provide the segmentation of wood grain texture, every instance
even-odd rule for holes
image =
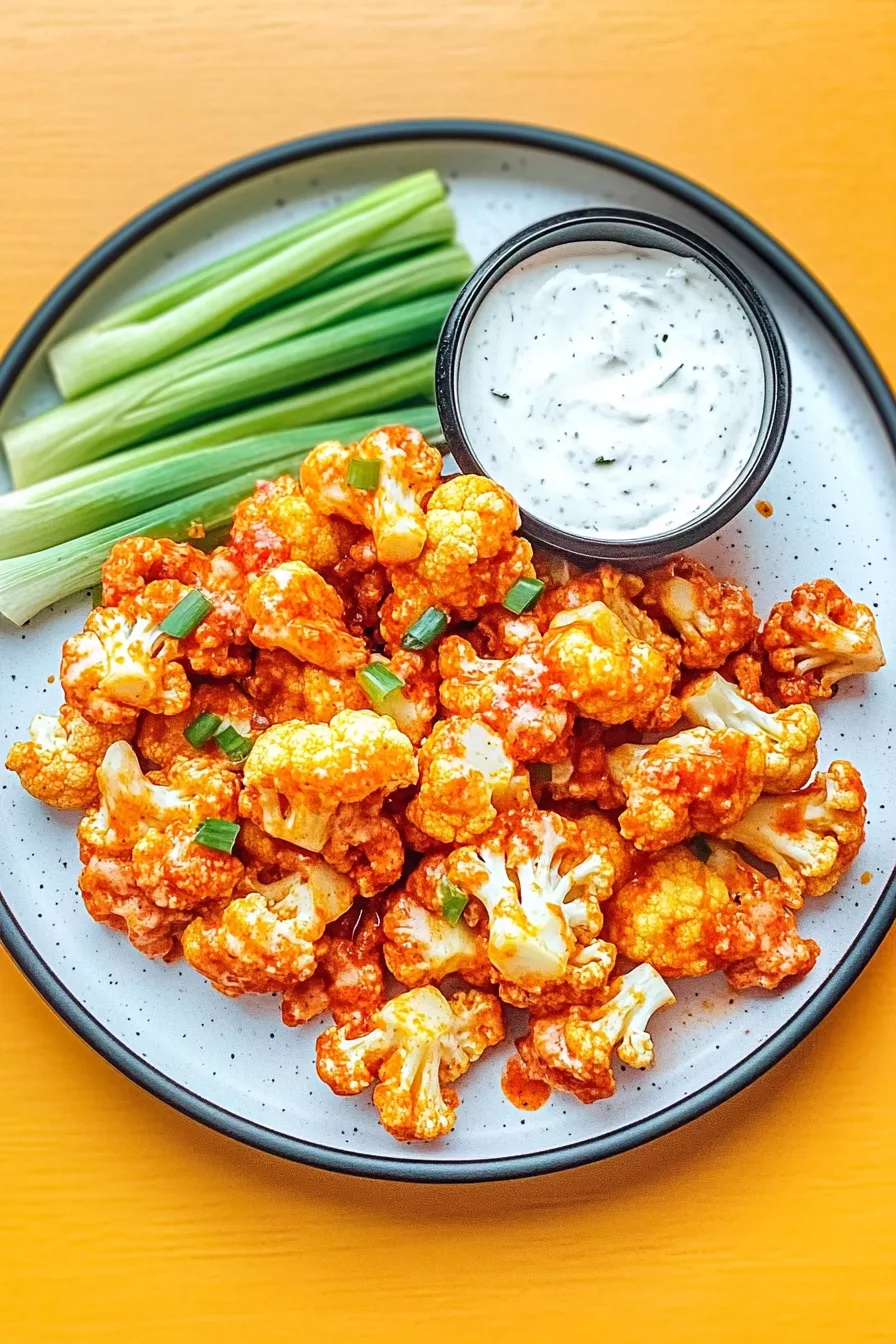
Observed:
[[[671,1344],[895,1339],[896,942],[890,941],[844,1002],[802,1048],[748,1092],[700,1122],[644,1150],[587,1170],[500,1187],[432,1190],[359,1182],[287,1166],[201,1130],[122,1079],[56,1020],[6,958],[0,956],[0,1335],[5,1344],[189,1341],[389,1341],[437,1329],[472,1342],[556,1338],[577,1344],[609,1331],[621,1344],[650,1337]],[[194,174],[263,144],[327,127],[381,117],[452,114],[535,120],[607,139],[670,164],[712,186],[762,222],[817,273],[851,314],[890,373],[896,373],[892,207],[896,185],[896,9],[891,0],[500,0],[342,0],[338,6],[276,0],[0,0],[0,277],[0,339],[4,344],[61,274],[122,220]]]

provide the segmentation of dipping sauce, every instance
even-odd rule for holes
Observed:
[[[763,417],[765,385],[761,351],[750,320],[734,293],[701,262],[656,249],[595,240],[547,248],[511,269],[486,295],[470,322],[459,360],[457,396],[465,433],[485,472],[510,485],[522,508],[548,524],[585,537],[634,538],[671,531],[703,514],[737,478],[754,450]]]

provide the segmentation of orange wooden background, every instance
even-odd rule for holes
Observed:
[[[120,1341],[380,1341],[436,1330],[468,1340],[663,1340],[664,1344],[896,1340],[896,993],[896,943],[890,940],[855,989],[807,1043],[746,1094],[691,1127],[640,1152],[582,1171],[500,1187],[424,1189],[351,1181],[282,1164],[199,1129],[124,1081],[65,1029],[0,953],[0,1339],[11,1344]],[[707,183],[761,221],[822,277],[857,323],[892,376],[896,374],[896,325],[893,208],[896,201],[896,4],[891,0],[339,0],[16,0],[0,0],[0,341],[5,343],[54,281],[102,236],[159,195],[221,161],[282,138],[369,118],[449,114],[529,119],[601,137],[663,161]]]

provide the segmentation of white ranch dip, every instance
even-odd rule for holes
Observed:
[[[700,262],[663,251],[609,242],[590,242],[551,247],[514,267],[489,291],[472,320],[462,349],[458,377],[458,401],[465,433],[485,471],[510,487],[521,506],[535,517],[577,535],[627,539],[669,531],[700,516],[738,476],[754,448],[763,413],[764,377],[760,348],[748,316],[731,290]]]

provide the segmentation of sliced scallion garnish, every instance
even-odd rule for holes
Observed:
[[[448,625],[448,617],[445,612],[436,607],[430,607],[409,627],[401,641],[401,647],[408,651],[421,651],[429,647],[437,638],[443,634]]]
[[[510,588],[503,601],[503,606],[510,611],[518,615],[529,611],[537,602],[544,591],[545,585],[541,580],[530,578],[521,578]]]
[[[441,899],[443,916],[450,924],[457,925],[468,903],[469,898],[463,891],[446,877],[440,879],[438,890]]]
[[[388,695],[404,686],[405,682],[384,664],[384,663],[372,662],[356,671],[356,678],[376,707],[382,707],[383,702]]]
[[[244,761],[252,750],[253,740],[240,734],[232,725],[228,725],[215,735],[216,743],[230,760],[236,763]]]
[[[371,491],[376,489],[379,483],[381,465],[380,461],[352,458],[349,463],[347,476],[349,486],[366,491]]]
[[[169,614],[159,625],[160,632],[175,638],[183,638],[192,633],[212,610],[214,606],[205,595],[196,588],[181,599]]]
[[[221,717],[211,712],[204,712],[197,716],[184,731],[184,737],[192,746],[199,748],[206,744],[217,732],[222,722]]]
[[[239,833],[240,828],[238,823],[216,818],[211,818],[203,821],[198,827],[194,836],[194,841],[204,847],[228,854],[232,854],[235,841]]]

